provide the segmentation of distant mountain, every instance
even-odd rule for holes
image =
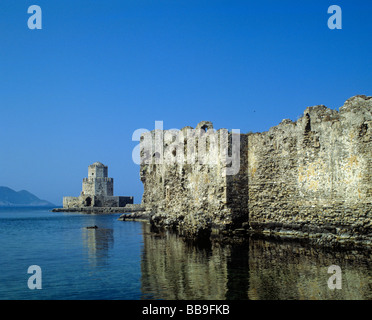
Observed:
[[[21,207],[25,206],[40,207],[52,207],[55,205],[45,200],[38,199],[40,198],[25,190],[22,190],[17,192],[7,187],[0,186],[0,207],[15,207],[19,206]]]

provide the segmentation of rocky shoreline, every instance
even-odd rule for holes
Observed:
[[[123,214],[118,218],[118,220],[123,221],[136,221],[151,222],[152,212],[150,211],[138,210],[140,211]]]
[[[141,205],[142,204],[128,204],[124,207],[84,207],[62,208],[55,208],[50,211],[53,212],[76,212],[94,214],[101,214],[122,213],[128,213],[141,212],[145,210]]]
[[[315,225],[304,222],[290,223],[268,222],[269,223],[255,222],[245,222],[237,228],[225,227],[215,224],[202,213],[190,215],[188,217],[180,216],[174,216],[163,213],[155,213],[137,204],[136,206],[104,208],[95,207],[89,208],[85,207],[79,208],[55,208],[50,211],[55,212],[78,212],[88,214],[103,214],[124,213],[117,219],[120,221],[136,221],[149,223],[154,232],[161,232],[167,230],[171,230],[176,232],[186,240],[195,243],[204,242],[212,240],[227,243],[240,243],[245,241],[251,237],[257,237],[270,239],[298,241],[302,241],[315,246],[338,248],[372,248],[372,240],[369,226],[358,225],[352,226],[327,224],[319,225]],[[358,233],[354,232],[356,227]]]
[[[71,212],[95,214],[103,214],[120,213],[131,212],[125,207],[81,207],[77,208],[55,208],[50,211],[53,212]]]
[[[154,232],[162,232],[166,230],[173,230],[187,241],[195,243],[201,243],[211,241],[225,243],[241,243],[248,240],[251,237],[282,241],[290,241],[303,242],[316,247],[333,248],[372,249],[372,240],[368,229],[360,230],[358,235],[353,234],[352,230],[347,226],[322,225],[322,226],[311,225],[305,222],[296,224],[247,222],[243,223],[241,227],[233,229],[224,229],[219,226],[213,226],[213,224],[203,219],[201,215],[199,221],[194,220],[193,226],[185,224],[184,218],[179,219],[170,217],[166,214],[155,214],[150,211],[140,211],[142,212],[127,213],[120,216],[118,220],[123,221],[133,221],[148,222]]]

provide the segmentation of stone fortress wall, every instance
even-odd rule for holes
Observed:
[[[372,183],[372,97],[356,96],[346,101],[338,112],[322,105],[306,108],[301,118],[296,121],[284,120],[278,125],[263,133],[239,134],[240,148],[239,169],[236,174],[226,175],[227,164],[211,149],[205,155],[218,161],[191,162],[179,161],[180,156],[188,157],[190,138],[185,134],[182,141],[167,137],[167,131],[163,131],[163,163],[157,163],[156,136],[156,130],[143,134],[141,138],[141,159],[148,159],[142,162],[140,175],[144,186],[142,205],[153,212],[152,221],[155,226],[176,228],[187,236],[195,237],[220,233],[238,234],[257,233],[302,238],[323,244],[343,244],[356,243],[372,245]],[[223,128],[214,132],[212,123],[202,122],[194,130],[202,133],[192,140],[192,145],[206,144],[206,148],[211,145],[212,132],[220,133]],[[233,133],[229,133],[228,143],[232,141]],[[233,153],[229,143],[229,155]],[[187,126],[182,131],[193,128]],[[226,143],[221,139],[220,144]]]

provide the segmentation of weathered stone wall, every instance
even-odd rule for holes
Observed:
[[[372,176],[371,166],[372,146],[371,140],[372,132],[372,98],[358,96],[348,100],[339,112],[320,106],[307,108],[301,118],[296,123],[286,119],[279,125],[264,133],[255,134],[250,136],[248,152],[249,192],[249,222],[252,229],[264,229],[282,233],[291,233],[303,237],[317,237],[325,241],[341,240],[341,242],[370,239],[371,228]]]
[[[82,198],[78,197],[63,197],[63,208],[76,208],[84,206],[84,201]]]
[[[246,179],[241,177],[241,171],[245,177],[246,167],[245,154],[240,159],[241,170],[235,177],[229,178],[225,174],[227,167],[226,158],[223,153],[223,148],[233,136],[224,129],[214,131],[211,122],[202,122],[194,129],[188,126],[175,134],[165,131],[163,137],[155,136],[162,133],[156,130],[144,134],[141,139],[141,157],[148,162],[141,165],[141,179],[144,185],[144,192],[141,204],[148,210],[158,213],[152,218],[155,224],[171,227],[179,227],[180,231],[186,235],[203,235],[210,232],[212,228],[219,229],[229,228],[246,220],[240,216],[245,216],[248,205],[246,196],[248,188]],[[247,135],[237,136],[243,146],[247,145]],[[228,188],[231,183],[235,184],[237,188]],[[160,146],[154,142],[160,140]],[[188,130],[192,131],[193,135],[189,134]]]
[[[128,204],[133,204],[133,197],[117,196],[91,196],[81,195],[78,197],[63,197],[63,208],[71,208],[92,207],[124,207]],[[88,202],[87,199],[91,199]]]
[[[133,204],[133,197],[115,196],[105,196],[101,197],[97,197],[99,198],[101,202],[100,206],[105,207],[125,207],[127,203],[128,204]]]
[[[240,135],[240,169],[236,175],[226,175],[226,163],[218,161],[209,165],[198,163],[184,163],[177,158],[180,153],[178,148],[183,148],[186,155],[189,150],[190,138],[180,141],[166,140],[167,131],[163,131],[164,139],[153,131],[142,136],[141,147],[141,158],[154,161],[141,165],[141,179],[144,184],[143,206],[155,213],[152,219],[156,226],[177,226],[187,236],[214,229],[227,230],[238,229],[239,233],[254,232],[272,233],[311,239],[316,242],[360,242],[371,244],[372,234],[371,211],[372,195],[371,174],[372,138],[372,97],[357,96],[348,100],[339,111],[329,109],[324,106],[308,107],[298,121],[285,120],[267,132]],[[156,163],[156,158],[163,155],[153,142],[157,140],[164,141],[164,159],[173,159],[175,162]],[[205,155],[207,164],[217,155],[211,150]],[[203,121],[196,129],[213,128],[212,124]],[[196,145],[201,142],[196,138]]]
[[[113,196],[113,178],[109,178],[105,177],[106,178],[96,178],[95,181],[95,194],[98,195],[109,196]]]
[[[88,167],[88,177],[95,178],[103,178],[108,177],[108,167],[100,163],[96,163],[91,165]]]
[[[97,178],[85,178],[83,179],[82,190],[85,195],[96,195],[109,196],[113,196],[113,178],[101,177]]]
[[[95,193],[95,180],[93,179],[84,178],[83,181],[82,186],[82,190],[83,194],[90,195],[94,195]]]

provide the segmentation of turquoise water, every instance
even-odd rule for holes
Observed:
[[[315,248],[294,242],[251,239],[247,243],[232,245],[223,245],[216,243],[201,247],[188,244],[174,233],[166,232],[159,234],[153,233],[147,223],[118,221],[119,214],[101,215],[50,212],[46,209],[0,209],[0,299],[55,300],[103,300],[141,300],[145,299],[174,300],[300,300],[372,300],[372,271],[371,252],[356,250],[340,251]],[[338,265],[342,272],[342,289],[332,290],[328,287],[328,268],[332,265]],[[28,281],[31,276],[27,271],[32,264],[41,267],[42,289],[29,290]],[[97,229],[86,229],[90,226],[97,226]]]
[[[119,215],[89,215],[66,213],[52,213],[45,209],[0,209],[0,299],[140,299],[141,295],[140,286],[141,270],[140,266],[142,239],[141,224],[133,222],[124,223],[116,220]],[[29,290],[27,283],[30,276],[27,272],[30,265],[39,265],[42,272],[42,289]],[[99,229],[86,229],[86,227],[97,225]]]

